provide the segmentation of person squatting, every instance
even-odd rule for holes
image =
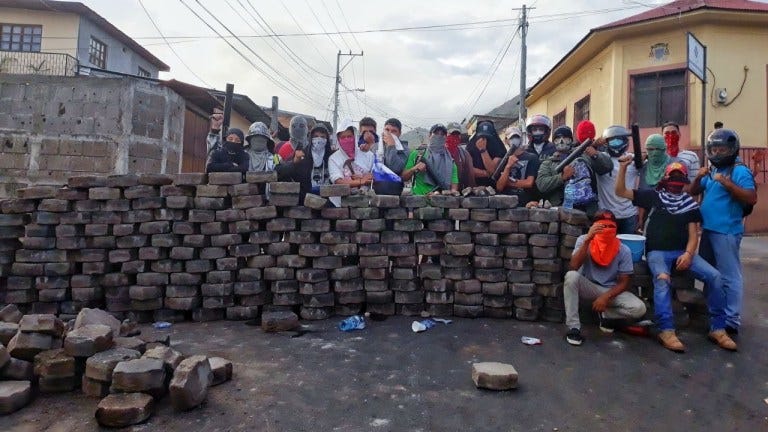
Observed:
[[[653,280],[654,321],[660,345],[674,352],[685,352],[685,345],[676,335],[672,310],[672,272],[685,271],[704,283],[709,316],[708,338],[724,350],[736,351],[742,311],[743,285],[740,249],[745,219],[758,199],[752,173],[739,157],[740,141],[736,131],[720,127],[710,133],[705,143],[707,160],[702,165],[697,154],[680,148],[680,127],[671,121],[645,140],[645,158],[636,158],[629,150],[632,131],[618,124],[607,127],[599,138],[591,121],[578,123],[575,135],[568,125],[553,129],[550,118],[541,114],[530,117],[524,131],[511,125],[500,135],[492,121],[479,121],[473,134],[469,137],[458,123],[432,125],[425,143],[412,147],[401,137],[402,123],[396,118],[387,119],[380,135],[375,119],[366,116],[357,123],[345,119],[335,134],[321,123],[311,124],[301,115],[291,119],[287,138],[276,142],[277,132],[256,121],[246,133],[232,127],[221,136],[222,114],[213,113],[208,141],[207,172],[276,171],[278,180],[300,182],[301,201],[306,193],[317,193],[323,185],[346,184],[356,193],[429,195],[439,193],[457,194],[466,188],[489,186],[499,194],[515,195],[524,207],[561,207],[582,210],[593,220],[588,232],[577,239],[564,282],[566,341],[575,346],[583,344],[578,302],[589,299],[603,331],[630,327],[647,314],[645,303],[630,292],[634,264],[630,249],[619,240],[618,234],[645,234],[646,258]],[[331,197],[329,205],[340,206],[340,197]]]

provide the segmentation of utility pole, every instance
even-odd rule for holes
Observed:
[[[522,5],[522,12],[519,26],[521,35],[520,87],[519,94],[519,124],[523,130],[525,130],[523,126],[527,115],[526,101],[525,100],[527,95],[526,74],[526,70],[527,50],[526,41],[528,24],[527,19],[527,10],[526,5]]]
[[[339,50],[337,54],[336,77],[334,96],[333,126],[334,130],[333,133],[338,133],[338,110],[340,102],[339,93],[339,87],[341,83],[341,73],[349,64],[356,56],[363,56],[363,50],[359,53],[352,53],[351,50],[347,53],[343,53]],[[341,56],[348,56],[351,58],[341,67]]]

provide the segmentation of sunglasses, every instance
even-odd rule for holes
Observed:
[[[571,138],[563,137],[555,137],[553,141],[554,144],[570,144],[572,143],[572,139]]]

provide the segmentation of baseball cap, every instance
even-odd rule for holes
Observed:
[[[677,161],[671,163],[666,167],[664,175],[665,177],[669,177],[672,173],[677,172],[681,173],[687,180],[688,174],[688,170],[685,164]]]
[[[509,126],[509,127],[505,129],[505,139],[509,139],[514,136],[518,136],[522,137],[522,133],[520,129],[520,128],[513,126]]]
[[[447,133],[450,134],[455,133],[453,132],[463,133],[463,129],[460,123],[456,122],[449,122],[447,126]]]

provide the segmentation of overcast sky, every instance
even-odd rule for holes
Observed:
[[[160,78],[171,78],[223,90],[227,82],[235,83],[235,92],[246,94],[257,103],[269,106],[272,95],[279,95],[281,109],[310,114],[330,121],[332,117],[332,100],[337,51],[365,52],[363,57],[354,57],[342,74],[343,85],[350,89],[365,88],[365,92],[342,91],[339,120],[347,117],[357,120],[368,114],[382,122],[388,116],[399,117],[408,128],[442,122],[459,121],[472,115],[485,113],[516,95],[519,90],[520,35],[510,41],[518,26],[517,20],[523,1],[503,0],[375,0],[141,0],[182,61],[173,52],[162,40],[137,0],[80,0],[139,42],[171,67],[170,73],[162,73]],[[526,5],[535,7],[529,14],[527,84],[532,85],[594,27],[647,10],[660,2],[656,0],[528,0]],[[224,27],[216,23],[201,6],[206,7],[246,44],[248,49],[233,38],[228,39],[248,60],[239,55],[185,7],[182,1],[208,20],[221,34],[231,36]],[[436,27],[429,29],[333,35],[291,36],[287,34],[362,31],[491,21],[507,20],[469,26]],[[280,37],[247,37],[268,34],[256,11]],[[352,57],[342,57],[343,64]]]

